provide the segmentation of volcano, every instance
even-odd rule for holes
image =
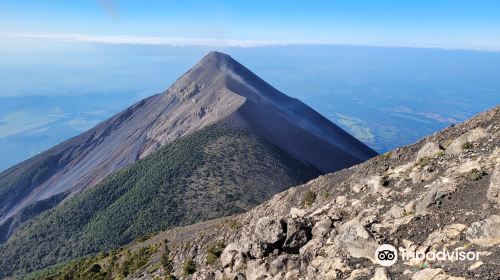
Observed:
[[[364,161],[376,155],[374,151],[299,100],[287,96],[270,85],[228,55],[220,52],[210,52],[164,92],[142,100],[89,130],[5,171],[0,174],[0,240],[5,241],[19,225],[34,216],[61,203],[78,194],[90,189],[113,172],[153,154],[162,147],[210,126],[221,125],[244,131],[279,149],[307,169],[316,170],[303,179],[316,172],[320,174],[340,170]],[[283,189],[288,184],[298,184],[300,180],[284,180],[280,187],[266,193],[265,197]],[[260,198],[253,203],[261,202]]]

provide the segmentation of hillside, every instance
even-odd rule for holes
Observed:
[[[361,162],[377,154],[369,148],[303,103],[278,91],[226,54],[211,52],[164,92],[142,100],[89,130],[1,173],[0,178],[0,242],[4,242],[25,222],[74,195],[88,190],[112,173],[153,153],[165,145],[213,124],[224,124],[247,131],[264,139],[305,164],[316,168],[323,173],[342,169]]]
[[[269,198],[276,193],[317,176],[319,171],[294,159],[277,147],[246,131],[223,125],[213,125],[164,146],[156,152],[123,169],[111,174],[93,188],[70,199],[60,206],[45,212],[26,224],[4,244],[0,246],[0,278],[6,277],[15,271],[20,274],[80,256],[114,248],[127,243],[142,235],[180,225],[184,225],[245,211]]]
[[[415,144],[395,150],[344,170],[322,176],[307,183],[275,195],[272,199],[246,213],[164,231],[146,240],[140,240],[120,249],[78,260],[32,274],[33,279],[51,279],[70,276],[82,279],[120,279],[235,279],[434,279],[439,280],[498,279],[500,269],[500,106],[464,122],[432,135]],[[386,267],[377,264],[374,251],[383,242],[405,250],[407,254],[436,252],[443,249],[478,253],[479,260],[450,261],[446,260],[414,259],[403,261],[400,256],[394,265]]]

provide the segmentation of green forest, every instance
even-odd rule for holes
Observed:
[[[320,173],[317,169],[303,165],[275,146],[248,132],[219,125],[214,125],[166,145],[151,155],[110,175],[89,190],[73,197],[62,205],[46,211],[27,222],[4,244],[0,245],[0,278],[13,275],[21,275],[76,258],[114,249],[130,242],[139,236],[177,226],[228,215],[247,210],[278,192],[311,179]]]

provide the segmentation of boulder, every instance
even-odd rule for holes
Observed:
[[[467,239],[473,243],[477,244],[481,246],[492,246],[500,244],[500,215],[492,215],[486,219],[478,222],[472,223],[466,231],[466,235]]]
[[[303,219],[289,219],[287,225],[287,229],[286,238],[283,245],[283,250],[288,253],[295,254],[299,253],[300,248],[308,242],[312,237],[312,233],[311,224],[307,220]]]
[[[268,272],[268,265],[264,260],[260,259],[256,260],[254,260],[248,261],[247,265],[246,274],[248,280],[258,280],[267,279],[271,276]]]
[[[285,274],[285,279],[288,280],[296,280],[301,279],[300,276],[300,271],[298,269],[294,269],[289,271]]]
[[[223,267],[229,267],[234,265],[235,264],[235,260],[242,260],[244,257],[242,253],[242,251],[244,251],[241,246],[237,243],[229,243],[224,249],[222,253],[220,258],[222,266]]]
[[[382,267],[377,267],[375,270],[374,277],[373,275],[372,280],[388,280],[387,273],[386,274],[386,269]]]
[[[476,128],[463,134],[454,140],[452,142],[446,149],[445,152],[446,154],[455,155],[460,153],[464,151],[464,144],[468,143],[472,143],[480,139],[487,137],[489,134],[482,128]]]
[[[500,206],[500,164],[496,164],[495,168],[491,176],[490,181],[489,187],[487,193],[487,199],[498,206]]]
[[[366,268],[362,268],[364,269],[356,269],[352,271],[348,279],[346,280],[354,280],[363,279],[367,279],[367,278],[370,274],[370,270]]]
[[[457,176],[461,174],[467,173],[475,169],[477,170],[481,170],[481,166],[479,162],[479,160],[466,160],[465,162],[461,163],[458,165],[450,168],[445,171],[445,176]]]
[[[393,205],[390,210],[389,210],[387,214],[388,218],[392,218],[397,219],[402,218],[405,214],[405,210],[401,207],[397,205]]]
[[[422,212],[426,210],[429,206],[435,203],[435,201],[444,196],[455,191],[456,189],[456,183],[452,178],[443,177],[434,181],[428,185],[424,187],[429,189],[421,196],[416,205],[416,212]]]
[[[276,220],[269,217],[263,217],[257,220],[254,232],[257,238],[262,242],[269,245],[273,245],[277,244],[281,242],[285,239],[285,222],[281,219]]]
[[[439,229],[433,232],[429,235],[423,245],[432,246],[438,248],[443,245],[452,245],[458,240],[461,233],[466,227],[464,224],[453,224],[445,226],[443,229]]]
[[[310,241],[302,247],[301,247],[299,251],[300,257],[300,261],[304,264],[308,264],[314,260],[318,254],[320,249],[323,245],[320,241],[316,239],[313,239]]]
[[[290,216],[295,219],[296,218],[301,218],[305,216],[306,212],[305,210],[298,208],[293,207],[293,208],[290,209]]]
[[[312,230],[312,236],[315,238],[322,238],[327,234],[330,232],[331,232],[332,222],[329,218],[326,217],[324,218],[315,224]]]
[[[378,246],[376,242],[362,225],[358,223],[354,220],[355,221],[350,221],[341,226],[339,230],[339,233],[335,239],[335,243],[342,247],[347,253],[353,257],[358,258],[366,258],[370,260],[374,263],[376,263],[374,256],[376,250]]]
[[[336,276],[338,271],[339,272],[344,274],[348,271],[350,270],[350,269],[346,262],[347,261],[340,257],[334,257],[332,258],[330,257],[325,260],[324,265],[325,269],[323,270],[326,271],[328,276],[328,272],[334,272]],[[331,278],[325,278],[328,279],[333,279]]]
[[[274,276],[275,275],[286,270],[287,266],[288,257],[285,255],[280,255],[270,263],[270,267],[269,268],[270,274]]]
[[[424,182],[429,180],[434,176],[425,168],[421,170],[413,170],[408,176],[411,180],[412,178],[412,183],[415,184],[420,182]]]
[[[423,158],[428,157],[432,157],[442,150],[440,149],[438,144],[434,142],[428,142],[417,152],[416,161],[418,161]]]

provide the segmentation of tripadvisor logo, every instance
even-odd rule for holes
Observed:
[[[384,244],[380,246],[376,250],[375,254],[375,258],[378,264],[382,265],[383,266],[390,266],[396,263],[398,256],[396,248],[389,244]]]
[[[400,248],[401,258],[404,261],[408,261],[412,259],[422,260],[437,261],[478,261],[480,253],[471,251],[465,251],[457,249],[450,251],[446,249],[443,249],[439,251],[420,252],[416,252],[411,250]],[[389,244],[383,244],[379,246],[375,252],[375,259],[378,264],[382,266],[390,266],[396,263],[398,259],[398,252],[395,247]]]

